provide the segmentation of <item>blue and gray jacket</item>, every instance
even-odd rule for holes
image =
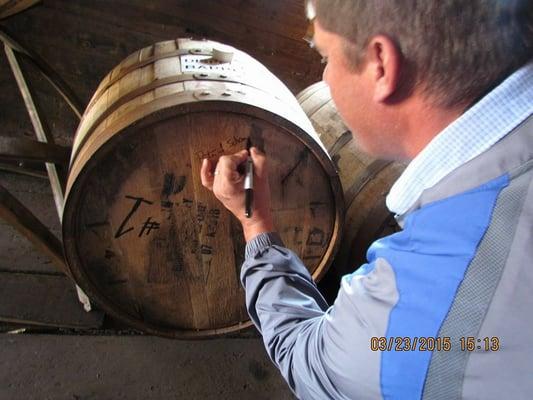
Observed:
[[[278,235],[273,233],[259,235],[247,244],[245,261],[241,272],[249,315],[261,332],[269,355],[297,396],[303,399],[533,399],[533,118],[531,116],[488,150],[453,171],[434,186],[424,191],[413,206],[401,217],[402,231],[374,242],[367,253],[368,262],[351,275],[343,277],[337,299],[331,308],[324,301],[306,268],[293,252],[284,247]]]

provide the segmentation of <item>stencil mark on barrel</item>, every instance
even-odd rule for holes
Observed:
[[[173,203],[169,201],[166,201],[162,200],[161,203],[161,207],[165,209],[171,209],[173,207]]]
[[[183,201],[183,206],[187,207],[188,208],[192,208],[193,202],[193,200],[188,199],[184,198]]]
[[[205,219],[207,210],[207,206],[200,202],[197,205],[197,213],[196,220],[198,224],[199,230],[201,232],[203,227],[203,223]]]
[[[301,233],[303,232],[303,228],[295,226],[296,227],[287,227],[284,229],[284,233],[288,233],[292,232],[293,233],[292,242],[294,245],[300,245],[302,244],[302,240]]]
[[[207,265],[207,270],[205,274],[205,283],[207,284],[211,268],[212,257],[213,253],[213,247],[209,245],[202,244],[200,248],[200,252],[202,261],[202,265]]]
[[[174,204],[171,201],[161,200],[161,212],[167,214],[166,220],[170,220],[172,216],[172,212]]]
[[[161,195],[162,199],[162,203],[164,200],[168,200],[168,197],[174,194],[180,193],[184,189],[186,182],[186,176],[178,176],[177,179],[173,173],[165,173],[164,178],[163,186]]]
[[[125,227],[129,220],[135,213],[138,210],[142,203],[145,203],[151,205],[154,203],[141,197],[136,197],[127,195],[125,196],[127,199],[136,200],[132,207],[130,211],[122,222],[117,231],[114,237],[116,239],[133,230],[135,228],[131,227],[124,230]]]
[[[175,217],[172,215],[169,231],[165,233],[164,237],[160,236],[151,240],[149,250],[149,260],[147,281],[150,283],[159,283],[163,284],[175,281],[178,273],[182,273],[184,269],[184,261],[181,247],[179,243]]]
[[[309,233],[306,245],[311,246],[318,246],[322,247],[324,245],[325,237],[325,233],[324,231],[320,229],[315,227]]]
[[[207,227],[207,231],[206,236],[211,237],[215,237],[218,227],[218,223],[220,216],[221,212],[220,209],[214,208],[216,209],[210,209],[208,213]]]
[[[309,208],[311,212],[312,217],[316,217],[318,210],[324,210],[324,207],[327,207],[328,205],[327,203],[321,202],[310,202],[309,204]]]

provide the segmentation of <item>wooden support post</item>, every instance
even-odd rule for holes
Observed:
[[[15,50],[27,57],[40,71],[44,76],[60,94],[71,108],[78,118],[81,118],[81,108],[77,99],[69,88],[55,72],[43,61],[38,57],[26,50],[4,32],[0,28],[0,40],[4,41],[4,46],[7,57],[22,95],[36,134],[39,141],[47,143],[53,143],[53,137],[45,131],[32,98],[31,93],[27,85],[14,51]],[[46,163],[49,178],[59,219],[61,220],[63,212],[65,179],[59,174],[55,165],[51,163]],[[83,304],[86,311],[91,311],[91,304],[88,298],[82,290],[76,285],[79,300]]]
[[[26,82],[15,54],[10,46],[6,44],[4,47],[7,57],[28,111],[32,124],[38,140],[45,143],[53,143],[53,138],[50,134],[46,132],[40,118],[28,86]],[[55,165],[51,163],[46,163],[46,166],[48,173],[56,207],[60,219],[61,219],[64,201],[64,191],[63,193],[64,183],[62,181]]]

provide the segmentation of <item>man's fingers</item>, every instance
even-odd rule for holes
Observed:
[[[247,150],[243,150],[239,152],[232,155],[221,156],[218,161],[216,168],[216,173],[232,181],[238,181],[241,177],[238,171],[238,166],[245,162],[248,156]]]
[[[226,156],[235,164],[235,168],[236,167],[242,163],[247,159],[248,155],[248,151],[246,150],[242,150],[232,155]]]
[[[237,182],[243,178],[238,171],[238,167],[245,162],[248,156],[248,150],[243,150],[231,155],[220,156],[214,171],[211,161],[208,159],[203,159],[200,172],[202,185],[212,191],[215,183],[215,175],[219,177],[223,177],[227,180],[234,182]]]
[[[214,189],[213,188],[214,178],[211,163],[208,159],[204,159],[202,162],[201,169],[201,179],[202,185],[210,190]]]

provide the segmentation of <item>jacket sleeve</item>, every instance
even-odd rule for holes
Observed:
[[[249,315],[262,334],[264,343],[271,360],[275,363],[292,390],[300,399],[349,399],[357,396],[363,398],[381,398],[379,382],[379,353],[370,349],[371,336],[384,336],[390,310],[398,299],[393,272],[388,264],[379,262],[365,266],[352,275],[344,277],[338,297],[333,307],[328,307],[304,265],[293,252],[283,247],[283,243],[276,233],[260,234],[247,244],[245,261],[241,271],[241,280],[246,292],[246,302]]]

